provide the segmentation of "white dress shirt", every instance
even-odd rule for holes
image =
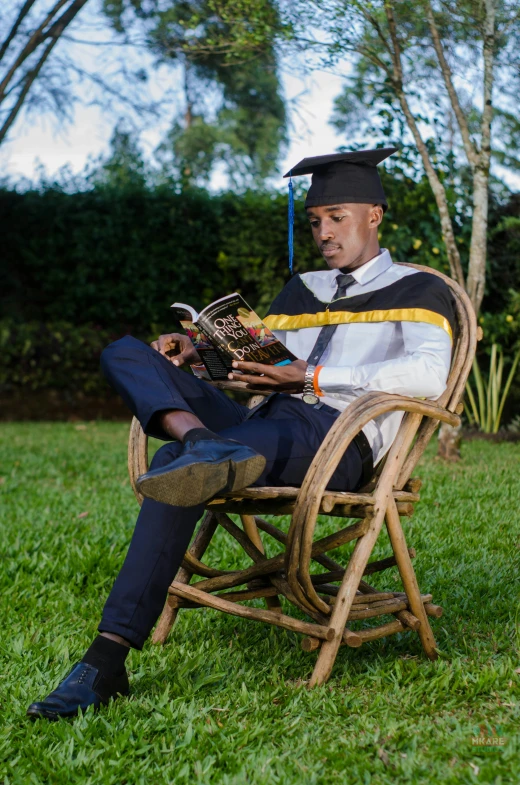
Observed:
[[[319,363],[324,366],[319,373],[318,384],[324,395],[319,401],[342,411],[358,397],[369,391],[381,391],[422,398],[435,399],[444,391],[450,367],[451,351],[451,338],[442,327],[422,322],[388,322],[339,324]],[[352,272],[355,282],[348,287],[346,298],[383,288],[402,278],[417,273],[415,269],[393,264],[389,251],[382,249],[379,255]],[[380,416],[367,424],[363,430],[372,448],[375,464],[381,459],[391,446],[403,416],[400,411]],[[307,360],[322,327],[308,327],[301,329],[280,331],[274,330],[276,336],[296,357]],[[301,280],[323,304],[331,302],[337,288],[336,277],[340,271],[336,269],[301,274]]]

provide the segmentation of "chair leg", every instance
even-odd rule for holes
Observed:
[[[199,560],[202,557],[208,546],[218,525],[217,517],[211,512],[207,511],[202,520],[196,535],[188,551]],[[157,643],[164,644],[176,620],[179,609],[176,606],[176,597],[172,596],[168,596],[163,610],[156,627],[152,636],[152,643],[157,644]],[[175,577],[175,581],[185,584],[189,583],[194,573],[182,566],[178,571]]]
[[[386,514],[386,525],[400,575],[409,603],[410,610],[420,621],[418,632],[424,650],[429,659],[433,660],[437,659],[436,644],[421,597],[417,579],[411,561],[396,505],[395,500],[390,498]]]
[[[256,522],[254,515],[240,515],[245,533],[257,548],[264,554],[265,550],[263,544]],[[283,611],[279,597],[275,596],[265,598],[267,608],[280,613]]]
[[[379,509],[370,523],[370,527],[364,535],[358,539],[342,581],[330,619],[330,626],[334,631],[334,637],[329,641],[325,641],[322,646],[308,687],[320,685],[327,681],[331,673],[338,651],[343,639],[343,635],[354,597],[364,572],[365,568],[383,524],[385,512],[384,508]]]
[[[176,620],[178,611],[177,602],[177,597],[170,595],[167,598],[166,602],[160,617],[152,636],[152,643],[157,644],[164,644]],[[176,579],[183,578],[180,574],[183,570],[180,570],[177,574]],[[187,580],[183,580],[182,583],[189,583],[189,576]]]

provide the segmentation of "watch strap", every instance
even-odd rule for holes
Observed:
[[[320,390],[318,380],[319,374],[321,370],[324,367],[321,365],[317,365],[314,371],[313,378],[313,387],[314,391],[317,396],[322,397],[324,393]]]

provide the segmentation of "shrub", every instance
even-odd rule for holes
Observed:
[[[203,190],[191,188],[177,194],[167,185],[151,189],[134,184],[126,187],[100,187],[72,194],[56,188],[22,193],[0,189],[0,221],[3,228],[0,274],[1,345],[0,391],[14,394],[22,387],[31,392],[50,388],[102,395],[107,388],[98,370],[99,353],[109,341],[128,332],[144,340],[173,329],[168,306],[176,299],[199,308],[218,297],[238,290],[262,315],[289,277],[287,266],[287,195],[273,192],[226,193],[212,196]],[[379,234],[382,245],[389,248],[395,260],[429,265],[448,271],[437,214],[426,180],[416,182],[403,176],[397,178],[386,172],[383,176],[390,204]],[[490,289],[495,300],[500,292],[500,308],[495,308],[489,299],[485,302],[484,329],[488,341],[497,342],[507,351],[502,332],[510,330],[510,310],[497,317],[504,307],[508,292],[497,283],[505,272],[509,286],[520,290],[520,267],[505,263],[510,249],[517,250],[520,201],[513,198],[501,218],[495,205],[495,231],[490,234],[497,247],[497,261],[490,247]],[[304,189],[298,185],[295,224],[295,271],[323,268],[323,262],[312,241],[303,206]],[[467,226],[460,217],[457,223],[459,240],[466,241]],[[518,394],[513,382],[511,398]]]
[[[117,336],[106,330],[89,325],[74,326],[68,322],[42,323],[37,322],[19,323],[9,319],[0,321],[0,391],[4,394],[12,393],[21,388],[28,392],[34,392],[50,388],[94,395],[106,393],[108,389],[99,369],[99,359],[102,349]]]

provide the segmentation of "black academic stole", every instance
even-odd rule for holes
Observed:
[[[418,272],[404,277],[385,287],[369,292],[342,298],[329,302],[322,301],[308,288],[300,275],[295,275],[275,299],[263,321],[272,330],[295,330],[310,327],[320,327],[331,324],[373,323],[384,322],[412,322],[432,324],[445,330],[452,340],[456,326],[455,309],[452,294],[444,281],[437,276],[426,272]]]

